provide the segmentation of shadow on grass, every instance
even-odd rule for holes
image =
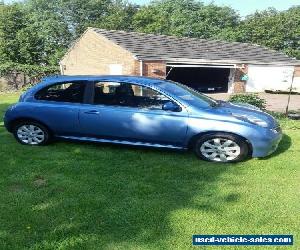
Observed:
[[[160,240],[164,240],[174,229],[169,218],[178,211],[189,209],[196,213],[214,213],[218,214],[222,212],[222,205],[237,202],[241,196],[237,193],[230,193],[224,196],[220,194],[219,184],[220,176],[237,164],[216,164],[198,160],[193,153],[168,150],[162,150],[114,145],[87,143],[57,142],[45,147],[30,147],[18,144],[2,125],[0,131],[1,182],[0,199],[1,208],[0,223],[0,232],[5,228],[5,233],[1,234],[0,249],[34,248],[41,249],[68,248],[115,248],[119,246],[128,247],[141,247],[148,248],[157,245]],[[0,109],[0,116],[2,120],[2,112],[11,104],[1,104]],[[190,223],[179,218],[178,225]],[[190,240],[190,234],[185,237]],[[239,174],[235,170],[233,175]]]
[[[0,223],[1,227],[5,228],[5,233],[1,236],[5,243],[0,243],[0,249],[16,249],[33,246],[38,249],[73,248],[130,248],[148,248],[156,246],[173,232],[175,222],[177,227],[184,226],[192,222],[193,217],[189,214],[177,217],[174,222],[170,219],[176,212],[204,214],[208,213],[222,214],[222,206],[240,201],[240,194],[236,191],[222,196],[220,188],[221,177],[233,167],[232,183],[237,191],[241,185],[233,181],[238,173],[237,164],[217,164],[200,161],[191,153],[183,153],[166,150],[149,149],[112,145],[84,143],[58,142],[46,147],[30,147],[17,144],[13,137],[0,128],[1,138],[0,153],[2,169],[0,175],[3,187],[0,197],[1,210]],[[291,138],[285,134],[277,151],[268,158],[284,153],[291,145]],[[5,104],[0,109],[2,111],[9,106]],[[185,236],[190,240],[191,234]]]
[[[0,199],[4,213],[1,222],[6,226],[8,234],[5,238],[6,246],[18,247],[55,248],[59,246],[87,248],[105,248],[121,246],[134,247],[152,247],[172,233],[173,227],[170,223],[170,216],[177,211],[191,209],[197,213],[219,213],[223,211],[220,205],[239,201],[239,193],[230,193],[224,197],[220,193],[218,185],[220,175],[227,171],[235,165],[216,164],[200,161],[191,153],[181,153],[169,151],[85,143],[60,142],[44,147],[30,147],[17,144],[9,134],[3,133],[6,144],[2,146],[0,154],[4,168],[1,175],[6,184],[5,191]],[[9,205],[17,202],[18,205],[13,206]],[[16,242],[14,235],[19,235]],[[179,224],[188,222],[180,220]],[[186,235],[188,240],[192,235]]]

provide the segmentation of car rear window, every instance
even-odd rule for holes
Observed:
[[[65,83],[54,84],[46,87],[37,92],[35,96],[36,99],[41,100],[52,101],[61,102],[82,103],[83,101],[84,92],[85,88],[85,83],[83,82],[63,82]]]

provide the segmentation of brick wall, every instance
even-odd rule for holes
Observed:
[[[69,51],[62,60],[61,64],[63,68],[63,73],[66,75],[85,75],[110,74],[109,64],[118,64],[122,65],[122,74],[129,75],[134,75],[139,74],[139,71],[137,65],[138,64],[131,53],[96,33],[92,30],[88,29]]]
[[[236,93],[242,93],[246,91],[245,81],[241,81],[242,74],[243,75],[248,73],[248,68],[246,64],[244,67],[245,68],[238,68],[235,70],[233,86],[233,92]],[[242,65],[237,65],[240,66]]]
[[[294,77],[300,77],[300,66],[295,66]]]
[[[143,61],[143,76],[155,77],[160,78],[165,78],[166,74],[166,66],[165,62],[161,61]]]
[[[131,53],[96,33],[92,30],[88,29],[69,51],[61,61],[61,63],[63,70],[63,74],[68,75],[93,75],[110,74],[109,64],[118,64],[122,65],[122,74],[127,75],[141,75],[141,68],[140,61],[136,60]],[[165,78],[166,70],[165,62],[161,61],[143,61],[143,76],[155,77],[160,78]]]

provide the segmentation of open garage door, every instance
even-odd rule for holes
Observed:
[[[167,79],[182,83],[192,88],[201,92],[208,93],[217,93],[228,92],[228,85],[230,73],[230,69],[234,66],[214,65],[167,65]]]

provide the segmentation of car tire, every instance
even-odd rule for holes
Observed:
[[[13,132],[14,136],[18,142],[24,145],[37,146],[45,145],[49,143],[51,138],[50,131],[43,125],[37,122],[31,121],[23,121],[16,124],[15,124],[13,128]]]
[[[249,146],[246,141],[246,140],[237,135],[224,133],[212,133],[199,137],[194,146],[194,150],[197,156],[202,159],[207,161],[218,162],[228,162],[226,163],[234,162],[238,162],[244,160],[248,157],[249,153]]]

